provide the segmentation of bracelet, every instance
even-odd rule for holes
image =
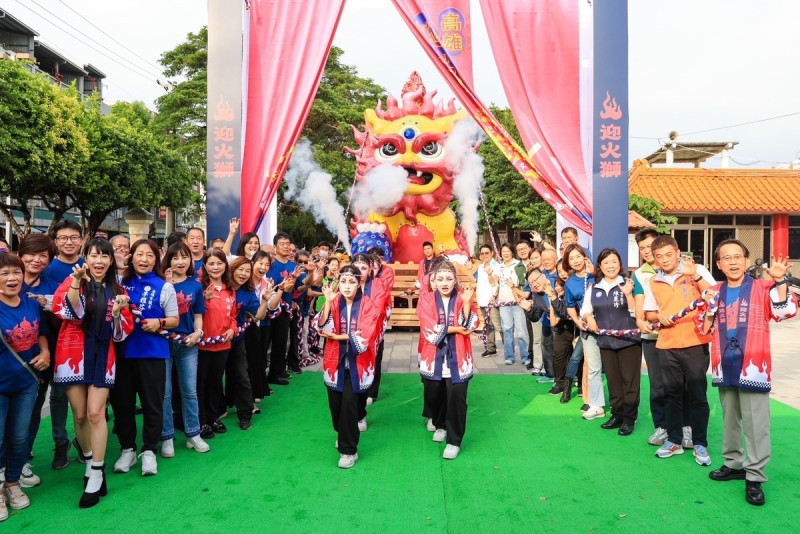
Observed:
[[[80,286],[78,287],[70,286],[70,289],[79,290],[80,290]]]
[[[775,281],[775,285],[777,286],[789,284],[785,277],[784,279],[783,279],[779,281]]]
[[[118,319],[120,318],[120,314],[114,315],[112,312],[112,318],[114,319]]]
[[[704,277],[700,276],[696,278],[693,278],[694,282],[700,282],[703,278]]]
[[[159,320],[159,324],[162,329],[164,329],[166,325],[166,319],[162,319],[164,318],[160,319]]]

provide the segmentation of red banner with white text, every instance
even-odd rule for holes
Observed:
[[[289,162],[292,149],[298,140],[312,106],[345,0],[250,0],[248,96],[246,134],[241,183],[241,231],[255,231],[262,216],[276,194]]]
[[[457,97],[484,131],[517,170],[543,199],[574,226],[584,231],[591,232],[591,217],[588,212],[573,204],[566,194],[542,175],[522,148],[513,139],[475,94],[444,49],[435,29],[423,10],[421,0],[392,0],[402,17]]]
[[[567,194],[574,204],[587,213],[591,213],[592,197],[591,183],[587,176],[587,159],[581,137],[581,97],[579,3],[574,0],[481,0],[481,7],[498,71],[516,123],[533,162],[548,180]]]

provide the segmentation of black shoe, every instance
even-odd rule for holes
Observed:
[[[746,473],[744,469],[733,469],[723,464],[720,468],[709,472],[709,478],[716,481],[745,480],[746,476]]]
[[[282,385],[289,385],[289,380],[284,378],[269,378],[267,383]]]
[[[65,468],[69,465],[70,461],[68,457],[68,453],[70,446],[70,441],[64,442],[56,445],[54,449],[54,455],[53,460],[51,465],[53,469],[60,470]]]
[[[587,404],[583,404],[580,409],[580,411],[584,412],[588,410],[589,409],[589,405]]]
[[[529,370],[533,369],[533,360],[531,359],[526,365],[526,369]]]
[[[107,496],[107,487],[105,473],[105,465],[100,466],[92,466],[92,469],[102,470],[102,481],[100,489],[96,492],[92,493],[88,493],[84,491],[80,499],[79,504],[79,508],[89,508],[94,506],[99,503],[101,497]],[[84,489],[88,481],[88,477],[85,477]]]
[[[72,445],[76,450],[78,454],[77,459],[78,463],[82,464],[86,464],[87,460],[84,456],[83,451],[76,437],[72,441]]]
[[[260,409],[261,408],[255,407],[252,413],[254,414],[252,415],[260,415],[262,413]]]
[[[243,419],[239,421],[239,426],[241,430],[248,430],[252,427],[252,423],[250,419]]]
[[[760,482],[750,481],[746,481],[746,500],[750,505],[760,506],[765,504],[765,496]]]
[[[200,437],[205,440],[213,438],[215,435],[213,430],[210,425],[205,424],[201,428]]]
[[[287,368],[289,372],[296,374],[300,374],[303,372],[301,368],[298,366],[292,366]]]
[[[632,433],[634,429],[634,425],[625,423],[620,426],[620,427],[618,431],[618,435],[623,436],[628,436]]]
[[[612,415],[612,417],[605,422],[606,423],[601,424],[601,428],[605,429],[609,429],[620,428],[622,425],[622,420],[620,417]]]
[[[497,354],[497,351],[495,350],[487,350],[482,353],[482,357],[491,357]]]
[[[571,379],[568,379],[563,382],[563,389],[562,396],[559,403],[565,404],[569,403],[571,399],[572,388]]]
[[[215,434],[222,434],[227,432],[227,429],[223,423],[218,419],[212,423],[211,428]]]
[[[554,385],[548,393],[551,396],[557,396],[562,394],[563,392],[563,388],[557,385]]]

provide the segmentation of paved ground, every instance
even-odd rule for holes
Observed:
[[[795,408],[800,409],[800,359],[797,355],[800,351],[800,316],[772,326],[773,390],[771,394],[773,398]],[[398,329],[387,332],[384,349],[383,372],[396,373],[418,373],[417,356],[418,332],[406,329]],[[502,355],[502,346],[498,335],[497,343],[499,352],[493,357],[485,358],[479,357],[484,349],[477,337],[473,337],[473,352],[476,356],[476,373],[501,374],[526,374],[530,372],[518,361],[513,365],[505,365]],[[319,365],[309,367],[309,370],[319,370]],[[642,370],[646,374],[646,366],[643,361]]]

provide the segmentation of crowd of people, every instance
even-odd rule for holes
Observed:
[[[341,469],[356,465],[360,436],[367,428],[367,409],[379,396],[384,336],[391,311],[394,276],[380,248],[342,259],[326,241],[309,251],[298,249],[288,234],[277,232],[271,244],[261,244],[257,235],[245,232],[234,255],[231,250],[240,225],[232,218],[227,239],[213,239],[207,249],[205,232],[200,227],[170,234],[163,248],[147,238],[131,243],[125,235],[84,240],[80,224],[64,220],[51,233],[24,236],[16,252],[0,251],[0,462],[0,520],[31,504],[23,489],[41,483],[30,463],[44,403],[49,398],[54,450],[52,469],[67,468],[71,446],[85,467],[79,507],[93,507],[108,493],[105,457],[110,416],[121,453],[112,469],[127,474],[141,459],[141,475],[158,474],[157,452],[165,459],[175,456],[176,429],[184,432],[186,448],[203,454],[211,449],[208,440],[228,432],[223,419],[233,407],[241,431],[249,430],[273,386],[287,386],[302,367],[321,361]],[[717,284],[707,269],[681,253],[674,239],[646,229],[635,235],[643,263],[630,277],[618,251],[604,248],[592,262],[592,252],[578,244],[577,230],[564,229],[560,249],[526,241],[502,244],[498,252],[486,243],[466,266],[475,284],[458,284],[459,268],[425,242],[418,277],[419,365],[423,389],[423,416],[435,442],[446,442],[443,458],[456,459],[466,430],[468,385],[474,370],[471,338],[482,319],[486,358],[497,354],[496,334],[500,334],[506,365],[524,364],[541,383],[552,383],[549,394],[568,404],[576,387],[584,420],[608,417],[600,426],[628,437],[638,423],[642,356],[648,367],[653,434],[647,439],[661,459],[691,451],[699,466],[712,465],[707,436],[709,413],[706,372],[711,363],[713,385],[718,387],[724,414],[723,465],[708,475],[716,481],[746,479],[746,500],[752,504],[764,504],[764,468],[770,458],[769,421],[770,358],[768,321],[795,316],[798,304],[786,284],[787,259],[779,258],[765,271],[772,280],[754,280],[745,272],[749,253],[742,242],[727,239],[715,250],[715,261],[727,279]],[[72,408],[74,440],[66,428],[68,408]],[[143,414],[139,447],[136,413]]]
[[[770,457],[769,432],[770,350],[768,321],[793,317],[797,312],[797,299],[787,288],[788,258],[779,257],[765,270],[770,279],[755,280],[747,274],[749,252],[743,243],[731,238],[718,244],[713,259],[726,278],[718,283],[704,266],[696,264],[690,256],[681,253],[675,239],[646,228],[635,235],[642,263],[629,277],[619,252],[606,247],[592,260],[592,252],[578,244],[578,233],[573,227],[562,230],[561,249],[521,239],[515,246],[503,242],[497,255],[490,244],[481,245],[478,260],[467,266],[474,275],[477,299],[485,325],[485,358],[497,354],[495,331],[502,335],[505,364],[514,365],[518,349],[520,359],[542,383],[554,383],[549,394],[569,404],[574,387],[583,401],[581,408],[585,420],[605,417],[608,406],[611,414],[600,426],[624,436],[632,435],[638,420],[642,358],[646,363],[650,389],[649,403],[654,431],[646,441],[657,448],[657,458],[669,458],[691,450],[697,465],[711,466],[707,431],[709,416],[706,373],[711,365],[712,385],[718,388],[724,416],[723,466],[708,473],[713,481],[746,480],[745,498],[752,505],[764,504],[764,468]],[[602,377],[606,373],[607,399]]]
[[[312,318],[325,308],[324,288],[339,277],[339,261],[330,243],[322,242],[310,251],[298,250],[286,233],[277,233],[272,244],[261,245],[255,234],[243,234],[234,255],[230,251],[238,230],[238,220],[232,219],[228,239],[215,239],[208,249],[203,229],[195,228],[169,235],[163,248],[147,238],[131,242],[125,235],[84,239],[81,225],[65,219],[54,226],[52,234],[31,234],[21,239],[15,255],[6,244],[0,255],[0,327],[4,343],[0,349],[0,521],[8,518],[8,509],[23,509],[31,503],[23,489],[41,484],[30,463],[45,401],[49,401],[54,449],[52,469],[65,469],[70,463],[69,451],[73,446],[85,467],[79,507],[93,507],[108,493],[105,458],[111,418],[121,454],[113,465],[114,473],[127,473],[141,460],[141,475],[152,476],[158,473],[157,453],[163,458],[175,457],[176,430],[184,432],[186,448],[202,454],[210,450],[209,440],[228,431],[223,419],[232,407],[242,431],[250,430],[264,398],[274,393],[272,386],[289,386],[292,376],[321,359],[322,347]],[[365,293],[381,304],[385,316],[392,279],[374,254],[353,258],[352,266],[364,269]],[[366,400],[359,413],[358,427],[366,427]],[[72,410],[74,439],[70,440],[67,424],[68,409]],[[376,378],[367,394],[377,399],[379,382]],[[374,346],[373,356],[383,353],[380,341]],[[140,412],[142,429],[139,436],[136,415]]]

